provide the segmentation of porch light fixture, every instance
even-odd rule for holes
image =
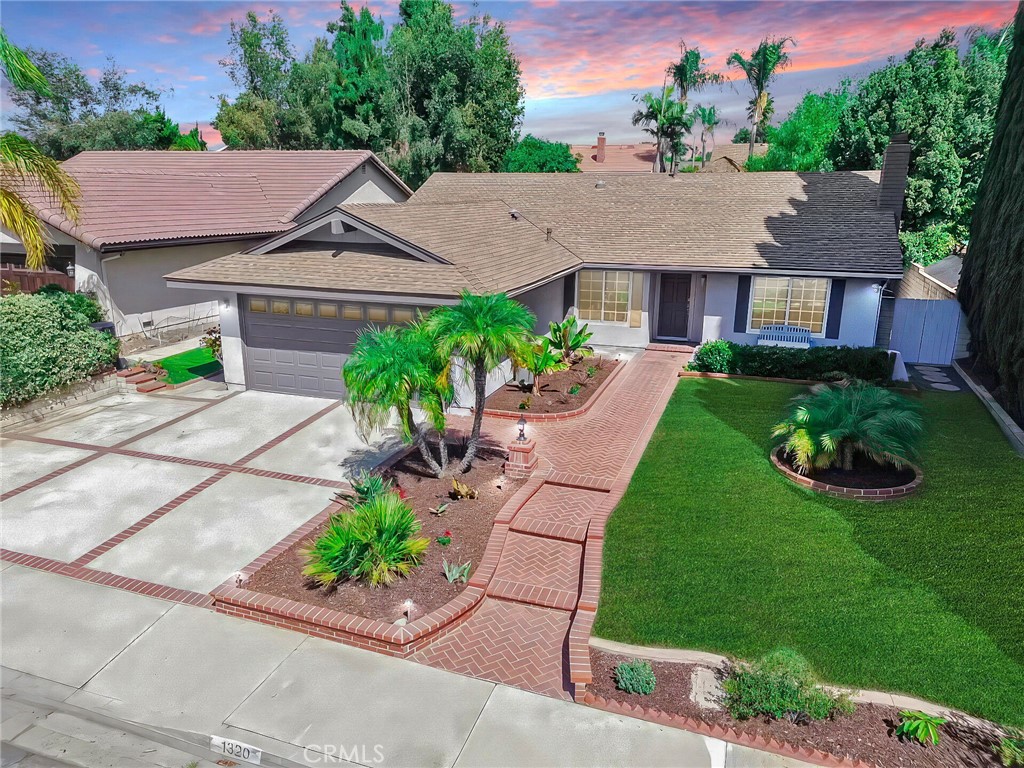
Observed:
[[[527,425],[527,421],[524,416],[521,416],[517,422],[519,433],[516,439],[517,442],[526,442],[525,430]]]
[[[69,262],[65,270],[66,273],[69,278],[74,278],[75,274],[76,267],[74,262]]]

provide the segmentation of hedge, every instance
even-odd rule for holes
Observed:
[[[118,356],[119,345],[116,338],[91,328],[87,316],[73,308],[72,302],[65,299],[53,300],[51,295],[14,294],[0,298],[0,404],[7,406],[24,402],[62,387],[85,379],[115,362]]]
[[[804,349],[773,346],[753,346],[737,344],[726,340],[717,340],[700,345],[688,369],[698,371],[769,377],[829,381],[852,377],[875,383],[885,383],[891,380],[892,364],[888,352],[877,348],[837,346],[823,346]]]
[[[43,286],[33,293],[42,296],[61,305],[61,311],[66,314],[76,312],[83,314],[90,323],[104,321],[104,314],[100,305],[92,296],[82,293],[70,292],[56,284],[49,284]]]

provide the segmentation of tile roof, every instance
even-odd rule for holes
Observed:
[[[725,158],[730,158],[742,166],[748,158],[749,145],[746,143],[739,144],[731,143],[722,143],[715,145],[712,151],[712,159]],[[769,145],[766,143],[755,143],[753,151],[753,155],[763,155],[768,151]]]
[[[295,218],[366,161],[373,162],[405,187],[370,151],[350,151],[106,152],[83,152],[62,164],[81,185],[79,223],[70,222],[39,190],[27,189],[27,194],[41,220],[97,249],[185,239],[269,234],[292,229]]]
[[[286,246],[263,255],[233,254],[167,275],[169,280],[358,291],[374,291],[436,296],[456,296],[463,288],[477,293],[496,292],[515,293],[580,265],[580,260],[524,217],[513,218],[507,205],[497,201],[420,206],[385,204],[347,204],[338,208],[363,223],[409,243],[447,263],[425,262],[393,254],[355,255],[365,246],[348,244],[337,249],[296,245],[294,251]]]
[[[605,144],[605,161],[597,162],[597,145],[589,145],[583,144],[571,145],[571,153],[581,155],[580,172],[651,173],[656,153],[654,143],[637,143],[633,144]]]
[[[553,228],[553,238],[586,263],[742,271],[754,269],[899,275],[903,261],[891,214],[876,207],[879,172],[841,172],[828,174],[779,173],[646,175],[522,174],[434,174],[402,208],[431,207],[444,203],[496,200],[518,210],[539,229]]]

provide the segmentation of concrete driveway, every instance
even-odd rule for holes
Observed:
[[[47,559],[62,564],[205,595],[327,506],[337,485],[357,469],[374,466],[400,445],[395,435],[379,435],[368,445],[359,440],[349,410],[337,401],[258,392],[229,393],[215,384],[165,395],[119,394],[71,408],[43,422],[5,432],[0,442],[3,490],[0,541],[4,550]]]

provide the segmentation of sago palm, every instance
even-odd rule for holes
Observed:
[[[446,362],[441,379],[444,385],[450,385],[456,357],[462,360],[467,381],[472,383],[474,394],[474,419],[466,453],[460,465],[462,471],[468,471],[478,450],[482,423],[488,373],[502,364],[504,360],[516,357],[526,339],[532,335],[535,317],[530,310],[504,293],[476,295],[464,290],[457,305],[438,307],[428,316],[427,325],[435,337],[437,350]]]
[[[75,202],[80,192],[77,182],[63,170],[58,162],[47,156],[34,144],[18,134],[9,132],[0,137],[0,223],[20,240],[26,251],[26,265],[31,269],[42,269],[51,246],[44,225],[36,216],[33,208],[26,198],[27,194],[34,193],[44,196],[70,220],[77,221],[78,209]],[[19,90],[30,90],[42,96],[50,96],[49,86],[44,76],[19,48],[10,44],[4,32],[0,28],[0,66],[10,85]]]
[[[388,427],[397,413],[402,439],[415,444],[430,470],[440,477],[447,467],[447,447],[445,438],[446,410],[452,399],[451,387],[442,381],[443,364],[425,322],[418,322],[406,327],[367,328],[360,333],[342,373],[348,392],[350,408],[362,438],[368,439],[370,432]],[[439,462],[432,454],[422,427],[416,421],[412,412],[415,401],[439,435]]]
[[[862,382],[843,382],[833,385],[816,385],[810,393],[793,398],[790,411],[786,418],[774,427],[772,437],[779,438],[801,474],[809,474],[818,469],[826,469],[838,463],[845,470],[852,470],[854,455],[859,452],[879,464],[889,463],[899,468],[916,455],[923,425],[917,406],[891,390]]]
[[[781,38],[765,38],[748,58],[735,51],[727,58],[727,65],[741,70],[746,78],[753,92],[752,109],[752,123],[747,156],[752,155],[758,129],[763,122],[763,115],[769,99],[768,87],[782,69],[786,68],[790,62],[789,56],[785,49],[787,43],[797,45],[791,36]]]

